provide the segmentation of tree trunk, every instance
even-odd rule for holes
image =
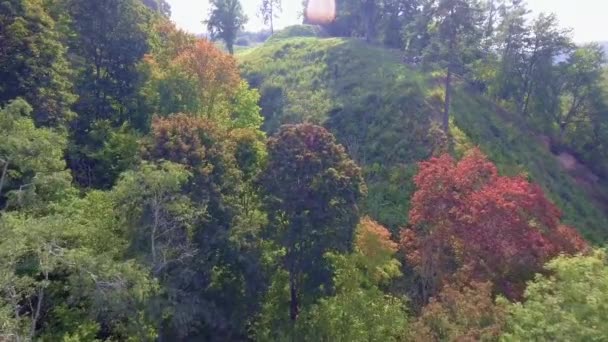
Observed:
[[[297,286],[296,275],[294,271],[290,270],[289,278],[290,288],[290,317],[293,323],[297,320],[299,314],[298,291]]]
[[[452,71],[451,66],[448,66],[447,71],[445,82],[445,95],[444,110],[442,123],[442,127],[446,135],[449,135],[449,122],[451,102],[452,92],[451,82],[452,80]]]
[[[273,7],[273,1],[271,1],[270,4],[270,27],[271,35],[274,34],[274,27],[273,22],[274,18]]]
[[[3,164],[2,172],[0,178],[0,197],[1,197],[4,184],[5,183],[8,170],[9,162],[8,157],[6,160],[0,159],[0,163],[1,161]]]

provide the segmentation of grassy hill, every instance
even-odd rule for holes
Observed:
[[[434,137],[429,132],[431,119],[436,118],[441,109],[441,90],[431,76],[402,64],[399,52],[371,46],[357,39],[326,38],[312,37],[309,29],[290,29],[288,34],[277,34],[261,46],[242,51],[238,55],[243,75],[260,91],[266,131],[272,132],[285,123],[309,122],[321,124],[331,129],[352,155],[364,168],[369,191],[365,209],[369,214],[395,231],[407,222],[408,201],[413,189],[411,178],[416,170],[416,162],[430,157]],[[580,229],[586,237],[596,242],[608,240],[608,213],[600,209],[599,203],[565,171],[551,151],[512,115],[506,112],[487,99],[463,85],[456,88],[453,107],[452,133],[456,141],[456,152],[461,153],[469,147],[478,146],[495,162],[504,174],[527,174],[531,180],[541,185],[564,212],[564,221]],[[306,32],[305,37],[297,36],[299,32]],[[597,188],[601,189],[606,185],[600,184]]]

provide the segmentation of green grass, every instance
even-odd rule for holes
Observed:
[[[468,140],[478,145],[492,160],[498,167],[502,174],[509,175],[526,174],[531,181],[541,185],[552,200],[563,210],[565,223],[577,227],[590,240],[594,242],[605,242],[608,238],[608,221],[606,215],[590,200],[588,196],[567,173],[563,172],[555,157],[545,148],[537,137],[529,130],[524,127],[511,115],[503,111],[491,102],[484,98],[459,89],[454,98],[453,107],[454,123],[466,136]]]
[[[262,111],[266,120],[263,128],[271,134],[282,124],[304,122],[322,124],[330,129],[363,167],[370,192],[364,208],[367,212],[395,232],[406,223],[409,198],[414,190],[410,180],[416,169],[416,162],[429,157],[432,143],[428,134],[430,121],[437,118],[440,107],[441,92],[431,80],[433,76],[410,69],[402,63],[398,52],[371,46],[357,39],[327,38],[310,37],[310,32],[292,29],[283,39],[278,33],[263,45],[239,52],[237,56],[244,76],[252,86],[260,90]],[[474,92],[457,89],[454,97],[452,131],[456,144],[456,152],[462,153],[468,147],[478,145],[498,166],[502,173],[512,175],[524,173],[544,188],[564,212],[564,221],[579,228],[587,238],[596,242],[605,241],[608,237],[606,213],[600,212],[567,174],[561,172],[554,157],[508,114]]]

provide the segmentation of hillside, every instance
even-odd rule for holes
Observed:
[[[413,189],[411,177],[415,171],[417,162],[430,156],[435,137],[429,132],[431,119],[439,113],[442,94],[432,77],[402,64],[399,52],[370,46],[357,39],[328,38],[306,37],[294,37],[295,34],[274,35],[265,45],[239,52],[238,57],[243,75],[253,87],[260,89],[262,111],[265,118],[264,130],[274,133],[281,124],[301,122],[318,123],[330,128],[354,159],[363,165],[368,186],[368,194],[365,209],[371,216],[390,227],[394,231],[407,223],[407,200]],[[591,241],[599,242],[608,239],[608,213],[601,209],[606,198],[605,183],[595,178],[593,184],[582,185],[585,181],[568,172],[546,144],[512,115],[464,85],[458,85],[453,103],[452,134],[456,141],[455,151],[460,154],[469,147],[478,146],[495,162],[503,173],[509,175],[525,174],[533,181],[541,185],[564,212],[564,221],[576,227]]]

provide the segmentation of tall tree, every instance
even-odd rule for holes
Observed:
[[[383,43],[389,47],[394,48],[401,49],[405,48],[405,27],[414,20],[419,12],[422,1],[420,0],[383,0],[382,5],[382,9],[380,14],[381,20],[379,27],[380,31],[380,37]]]
[[[476,50],[480,45],[482,29],[482,11],[478,0],[440,0],[433,5],[432,12],[434,13],[433,20],[427,29],[431,31],[431,38],[430,43],[425,52],[427,61],[434,63],[443,68],[446,73],[444,83],[444,108],[442,122],[442,128],[445,132],[449,132],[449,122],[452,94],[452,82],[455,75],[464,74],[467,66],[471,61],[471,57],[475,55]]]
[[[559,130],[558,141],[563,142],[564,137],[568,129],[574,129],[582,123],[591,121],[594,111],[602,110],[595,106],[597,98],[602,98],[600,84],[603,77],[604,65],[606,61],[604,52],[602,47],[596,44],[592,44],[577,49],[557,71],[560,73],[561,85],[561,91],[559,105],[553,112],[553,119]]]
[[[171,7],[169,3],[168,4],[166,0],[142,0],[144,4],[154,11],[168,18],[172,17],[171,16]]]
[[[0,104],[4,104],[18,97],[24,98],[33,108],[32,116],[37,124],[48,126],[59,126],[64,125],[76,116],[70,108],[76,99],[73,88],[72,79],[72,73],[67,58],[67,49],[62,43],[63,38],[43,1],[35,0],[12,0],[0,2]]]
[[[33,109],[23,99],[16,99],[0,109],[0,134],[2,138],[2,144],[0,144],[0,210],[8,203],[11,207],[28,207],[41,200],[47,202],[63,195],[70,190],[71,177],[66,170],[66,165],[63,157],[66,146],[66,136],[47,128],[36,128],[34,123],[30,116]]]
[[[586,249],[586,242],[571,228],[561,225],[559,209],[547,199],[540,187],[530,183],[521,177],[500,177],[496,168],[480,151],[474,150],[457,163],[448,154],[420,164],[420,170],[414,179],[417,189],[412,199],[410,213],[411,228],[402,231],[402,247],[410,263],[416,270],[420,277],[419,295],[425,300],[454,279],[455,275],[482,282],[490,281],[496,286],[496,290],[512,298],[521,296],[526,281],[542,270],[544,263],[561,253],[575,254]]]
[[[248,19],[246,15],[244,14],[240,0],[211,0],[210,4],[211,6],[209,18],[203,23],[207,25],[207,28],[213,40],[219,39],[223,40],[230,54],[234,54],[234,43],[238,33],[244,26]]]
[[[524,81],[522,77],[526,66],[527,54],[526,47],[530,40],[530,29],[527,23],[526,16],[530,13],[522,0],[511,0],[500,5],[498,10],[501,18],[496,30],[496,45],[500,58],[500,62],[497,72],[496,85],[493,91],[496,96],[502,99],[519,101],[520,95]]]
[[[245,324],[256,304],[260,273],[250,247],[239,236],[253,234],[261,225],[252,214],[256,209],[257,197],[246,192],[245,175],[251,176],[251,169],[240,171],[241,166],[251,167],[257,158],[256,153],[242,143],[244,139],[233,139],[234,130],[230,132],[218,122],[209,119],[181,114],[176,114],[167,118],[154,118],[152,126],[152,133],[145,145],[145,158],[153,162],[167,160],[181,165],[192,176],[177,189],[176,182],[164,194],[159,213],[165,225],[157,225],[159,236],[157,246],[164,249],[188,262],[178,262],[172,265],[161,274],[168,293],[168,305],[172,313],[166,324],[164,335],[206,339],[223,337],[231,339],[245,335]],[[139,203],[151,209],[154,197],[161,193],[154,188],[166,181],[156,176],[160,181],[139,195],[145,195]],[[144,223],[138,230],[149,233],[155,225],[152,216],[141,213],[137,219]],[[170,215],[188,207],[198,209],[190,214]],[[189,221],[197,211],[202,213],[196,221]],[[142,182],[138,180],[143,174],[131,182],[131,188]],[[146,249],[149,260],[153,260],[150,247]],[[170,234],[160,234],[167,229],[171,229]],[[243,279],[252,279],[247,284]]]
[[[259,9],[259,13],[264,22],[265,25],[270,25],[270,30],[272,35],[274,32],[274,19],[278,18],[278,14],[282,11],[282,7],[281,0],[262,0],[262,2]]]
[[[283,126],[277,134],[268,141],[268,164],[262,180],[263,185],[269,196],[268,207],[272,217],[276,241],[285,248],[284,266],[289,275],[290,303],[289,315],[293,322],[298,318],[302,303],[307,295],[314,295],[322,284],[328,285],[331,277],[323,260],[323,255],[328,251],[345,252],[351,248],[354,237],[354,230],[357,223],[357,204],[363,193],[364,187],[360,169],[348,157],[343,147],[337,144],[333,135],[321,127],[308,124]]]
[[[69,156],[70,166],[74,173],[76,181],[85,186],[110,188],[115,180],[115,175],[121,171],[118,165],[111,160],[100,160],[107,138],[126,124],[131,127],[145,132],[150,119],[150,113],[140,110],[141,99],[140,95],[141,75],[137,68],[143,56],[149,51],[149,32],[152,16],[150,11],[138,0],[105,0],[99,1],[69,0],[68,5],[73,31],[71,47],[79,74],[76,81],[79,99],[74,106],[80,117],[72,123],[72,136],[73,144]],[[99,166],[105,164],[109,164],[118,171],[111,177]]]
[[[556,15],[549,15],[541,14],[534,21],[531,28],[532,33],[527,42],[525,48],[526,57],[525,66],[522,71],[521,78],[523,80],[521,94],[518,100],[519,108],[518,108],[523,115],[529,115],[531,104],[534,104],[537,109],[553,107],[559,97],[559,91],[553,87],[558,83],[554,67],[556,60],[559,56],[570,52],[573,46],[570,36],[570,30],[560,28]]]
[[[149,48],[148,40],[150,20],[150,15],[141,2],[134,0],[106,0],[98,1],[70,0],[69,8],[75,33],[71,48],[80,58],[78,89],[80,98],[75,107],[82,117],[77,128],[83,131],[90,123],[104,119],[120,124],[126,121],[134,121],[138,79],[137,65]]]

